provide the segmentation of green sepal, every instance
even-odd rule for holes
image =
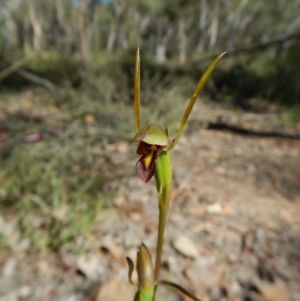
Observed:
[[[141,130],[134,136],[133,141],[138,142],[142,141],[148,144],[152,145],[167,146],[168,144],[168,138],[165,131],[164,131],[162,127],[156,124],[151,124]]]
[[[140,131],[141,126],[140,115],[140,57],[139,48],[137,48],[136,55],[135,65],[134,80],[134,113],[136,128],[137,131]]]
[[[177,143],[182,133],[187,120],[192,109],[197,99],[205,84],[209,78],[211,74],[219,62],[226,53],[226,51],[215,58],[211,64],[208,67],[200,79],[190,99],[187,107],[181,120],[177,133],[175,137],[170,145],[168,145],[168,150],[170,150],[174,148],[174,147]]]

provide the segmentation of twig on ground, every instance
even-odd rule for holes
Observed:
[[[236,134],[248,136],[265,137],[273,138],[276,137],[290,139],[296,140],[300,140],[300,135],[295,135],[282,132],[274,131],[257,131],[249,129],[244,128],[239,126],[233,125],[228,124],[223,122],[208,122],[208,123],[206,128],[210,130],[228,131],[232,132]]]
[[[45,88],[51,92],[55,92],[56,90],[56,86],[50,81],[49,80],[36,75],[23,69],[18,69],[20,70],[16,70],[16,73],[30,81],[36,84],[44,86]]]
[[[51,92],[55,92],[56,90],[56,86],[50,81],[37,75],[27,71],[23,69],[21,69],[21,66],[25,64],[27,61],[33,57],[33,55],[29,55],[16,62],[12,65],[0,72],[0,81],[4,79],[6,77],[10,75],[14,72],[28,80],[36,84],[44,86],[45,88]]]

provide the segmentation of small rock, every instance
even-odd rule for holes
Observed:
[[[189,280],[195,287],[199,287],[200,283],[204,288],[210,288],[214,286],[215,286],[219,279],[220,273],[216,268],[214,259],[211,257],[200,257],[189,267],[185,270],[185,274]]]
[[[112,202],[116,207],[120,207],[124,205],[126,203],[126,199],[124,195],[122,195],[115,197],[112,201]]]
[[[214,231],[215,225],[212,224],[208,222],[207,223],[203,222],[200,223],[196,225],[196,226],[192,228],[192,230],[194,233],[203,232],[212,233]]]
[[[110,250],[110,254],[112,258],[113,259],[118,260],[122,260],[124,255],[124,251],[121,247],[114,245],[113,246],[112,245],[110,249],[109,252]]]
[[[256,285],[257,289],[258,289],[265,301],[288,301],[292,298],[288,289],[283,283],[279,284],[273,284],[261,282],[257,284]]]
[[[182,266],[178,264],[178,260],[177,260],[176,256],[167,256],[164,261],[163,264],[164,269],[168,271],[169,272],[174,275],[179,274],[182,272]]]
[[[90,255],[80,255],[77,261],[77,269],[81,272],[90,280],[98,280],[102,270],[101,262],[99,256],[90,254]]]
[[[220,166],[219,166],[215,168],[215,172],[221,175],[226,175],[226,169],[224,167]]]
[[[229,262],[232,263],[238,262],[237,261],[239,258],[238,254],[230,253],[227,257]]]
[[[199,252],[197,248],[190,238],[184,235],[179,235],[174,239],[173,240],[173,246],[178,252],[187,257],[193,258],[197,258],[199,256]]]
[[[90,114],[86,114],[88,115],[85,115],[84,119],[87,124],[94,124],[95,122],[96,121],[94,116]]]
[[[230,285],[231,292],[235,295],[240,295],[242,294],[242,290],[241,286],[237,280],[233,280]]]
[[[47,274],[51,268],[50,263],[45,260],[40,260],[38,263],[38,268],[40,273],[43,274]]]
[[[6,198],[7,196],[7,190],[3,188],[0,188],[0,201],[2,198],[2,200]]]
[[[248,163],[247,170],[249,174],[254,174],[256,172],[256,168],[254,164],[250,163],[249,165]]]
[[[22,298],[26,298],[30,296],[32,292],[32,289],[28,286],[21,286],[23,287],[19,288],[18,293],[19,297]]]
[[[73,253],[68,251],[64,251],[66,252],[61,252],[60,257],[61,255],[61,260],[62,262],[65,267],[69,267],[70,268],[76,266],[77,257],[78,256]]]
[[[125,248],[130,248],[138,246],[140,244],[140,240],[138,236],[138,233],[134,235],[131,233],[135,233],[136,232],[131,232],[129,228],[129,231],[127,231],[123,234],[122,235],[122,243]]]
[[[68,301],[78,301],[79,297],[78,299],[78,296],[75,294],[70,296],[65,300]]]
[[[147,222],[145,225],[145,233],[150,234],[148,233],[153,233],[157,228],[157,223],[153,221],[149,221],[151,222]]]
[[[15,292],[12,292],[8,294],[0,297],[0,301],[18,301],[18,297]]]
[[[208,205],[206,208],[206,212],[212,214],[220,214],[222,211],[222,205],[219,203],[215,203]]]
[[[11,258],[9,259],[8,259],[3,268],[3,276],[7,278],[11,278],[13,275],[15,271],[17,264],[17,260],[15,258]]]
[[[3,236],[7,238],[11,238],[14,234],[15,230],[16,232],[14,222],[10,221],[11,220],[6,220],[1,214],[0,217],[0,233],[4,235]]]
[[[31,243],[29,239],[25,238],[24,238],[15,246],[14,250],[18,252],[23,252],[30,248]]]
[[[95,300],[98,301],[110,301],[114,300],[131,301],[135,298],[134,297],[136,290],[135,286],[131,285],[130,283],[121,281],[112,280],[107,282],[102,285]]]
[[[118,166],[119,165],[123,164],[127,160],[127,156],[125,154],[119,153],[113,153],[112,155],[111,153],[110,159],[113,164]]]
[[[289,265],[286,258],[278,258],[275,268],[276,272],[281,278],[285,280],[290,281],[293,279],[293,273],[289,266]]]
[[[126,153],[128,152],[129,144],[127,141],[120,141],[117,145],[117,151],[120,153]]]
[[[131,212],[128,214],[131,220],[136,221],[141,221],[143,217],[143,214],[139,212],[135,211]]]
[[[194,205],[190,211],[193,216],[197,218],[203,218],[205,214],[205,212],[204,208],[202,204],[196,204],[195,207]]]
[[[175,213],[171,215],[170,218],[171,221],[176,223],[177,221],[177,223],[183,220],[184,218],[185,217],[181,214],[180,214]]]
[[[266,233],[265,229],[264,229],[260,227],[258,227],[255,231],[255,233],[256,243],[260,245],[260,246],[264,246],[266,243]]]

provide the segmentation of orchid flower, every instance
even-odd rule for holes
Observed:
[[[225,54],[225,52],[216,57],[204,73],[197,85],[190,99],[187,107],[180,122],[179,127],[174,139],[169,139],[167,127],[163,128],[156,124],[151,124],[141,129],[140,112],[140,57],[139,50],[137,48],[135,64],[134,93],[134,112],[136,128],[136,134],[132,140],[139,143],[137,149],[137,154],[141,156],[136,165],[136,173],[141,180],[146,183],[155,175],[156,186],[158,197],[159,217],[156,256],[155,266],[153,266],[150,254],[146,246],[143,243],[139,248],[137,259],[138,285],[138,290],[135,297],[135,301],[153,301],[155,297],[155,290],[158,285],[169,286],[180,291],[194,300],[200,301],[196,296],[179,285],[168,281],[159,280],[165,226],[169,205],[172,186],[172,163],[170,153],[177,143],[182,133],[187,120],[196,100],[208,79],[216,66]],[[130,282],[133,283],[131,277],[134,267],[133,261],[127,257],[129,269],[128,277]]]

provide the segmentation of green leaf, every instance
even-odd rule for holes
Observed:
[[[181,286],[172,282],[166,281],[159,281],[158,284],[159,285],[167,286],[175,289],[179,291],[185,295],[189,297],[193,300],[197,301],[201,301],[201,300],[197,298],[194,294],[189,291]]]

